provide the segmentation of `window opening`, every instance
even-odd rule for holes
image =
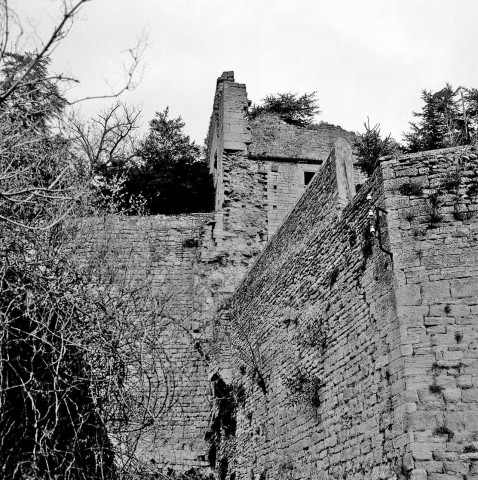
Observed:
[[[306,185],[307,186],[312,180],[316,172],[304,171],[304,185]]]

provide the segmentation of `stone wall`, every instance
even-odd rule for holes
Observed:
[[[230,201],[230,206],[223,213],[143,217],[111,216],[85,219],[80,230],[81,264],[100,268],[102,281],[112,286],[114,292],[122,290],[128,300],[126,320],[131,321],[151,315],[152,311],[148,301],[154,306],[154,338],[156,362],[161,364],[158,375],[163,384],[155,388],[151,401],[154,420],[140,436],[137,452],[141,460],[164,469],[186,470],[193,467],[208,467],[207,454],[209,447],[203,436],[209,427],[212,404],[209,376],[209,357],[215,332],[213,320],[217,308],[233,291],[260,250],[260,238],[266,238],[262,222],[258,222],[254,212]],[[140,301],[141,305],[136,310],[132,304]],[[144,333],[149,336],[153,331],[146,328]],[[129,294],[139,291],[139,296]]]
[[[264,156],[288,159],[311,159],[324,161],[328,156],[337,138],[343,138],[352,146],[355,139],[355,133],[346,131],[339,126],[323,123],[303,127],[298,127],[286,123],[275,115],[265,114],[249,122],[251,133],[251,143],[249,147],[249,153],[254,156]]]
[[[478,165],[476,149],[472,147],[433,151],[385,161],[383,165],[385,178],[384,183],[388,198],[385,204],[388,214],[391,248],[394,253],[394,273],[397,291],[398,312],[401,331],[402,355],[404,360],[401,402],[404,413],[404,428],[408,435],[408,454],[405,458],[405,468],[414,480],[470,480],[478,478],[478,380]]]
[[[274,115],[263,115],[251,121],[247,119],[247,108],[250,103],[247,97],[246,86],[235,81],[233,72],[225,72],[218,79],[207,141],[209,162],[216,189],[216,211],[221,211],[224,207],[225,198],[231,190],[229,185],[224,184],[225,175],[231,177],[237,174],[234,169],[224,163],[224,155],[228,152],[241,156],[241,168],[245,166],[252,172],[259,172],[262,177],[254,179],[254,202],[248,202],[257,205],[261,204],[267,215],[264,219],[267,225],[267,237],[271,238],[306,189],[305,173],[315,173],[328,156],[337,138],[344,138],[352,147],[355,136],[352,132],[348,132],[337,126],[324,123],[303,128],[287,124]],[[357,183],[364,181],[363,175],[356,173]],[[237,191],[245,190],[236,182]],[[238,179],[244,180],[244,176],[239,173]]]
[[[231,400],[236,412],[236,435],[223,429],[216,433],[217,465],[240,478],[262,478],[383,479],[448,480],[476,478],[478,426],[477,361],[478,317],[478,225],[475,214],[478,208],[478,175],[475,148],[461,148],[382,160],[380,168],[351,201],[350,164],[343,157],[344,146],[335,149],[288,218],[273,238],[221,313],[223,355],[215,377],[233,378]]]
[[[248,102],[245,85],[234,82],[233,72],[226,72],[218,79],[208,136],[208,155],[216,186],[216,212],[174,217],[110,217],[85,220],[82,236],[83,262],[99,265],[111,285],[145,288],[165,307],[157,320],[164,326],[154,339],[167,359],[164,367],[174,386],[173,400],[140,440],[142,460],[180,470],[216,464],[222,478],[234,472],[237,478],[276,478],[460,480],[478,480],[478,359],[478,245],[478,168],[475,148],[461,148],[383,159],[379,169],[355,196],[355,184],[364,182],[354,173],[351,135],[337,127],[321,126],[298,130],[274,119],[250,126],[245,116]],[[306,190],[303,172],[317,172]]]
[[[201,280],[214,258],[214,246],[211,235],[213,214],[199,214],[175,217],[165,216],[136,217],[114,216],[85,220],[81,230],[82,261],[100,269],[101,281],[123,297],[126,322],[143,321],[152,314],[152,324],[145,323],[144,334],[149,337],[154,334],[154,339],[146,338],[146,343],[153,342],[158,348],[153,350],[155,368],[145,366],[154,383],[157,375],[161,384],[153,386],[151,399],[141,400],[149,403],[153,422],[147,426],[139,437],[138,455],[144,462],[176,468],[206,465],[203,457],[205,449],[203,430],[207,427],[211,404],[209,396],[207,363],[203,350],[209,339],[208,328],[213,311],[214,298],[220,288],[212,277],[205,285]],[[211,253],[204,256],[203,249]]]
[[[216,186],[216,211],[209,214],[137,217],[127,216],[113,216],[86,219],[81,230],[81,262],[100,267],[104,280],[116,289],[126,286],[128,292],[143,288],[161,308],[157,320],[160,332],[155,340],[160,352],[163,372],[159,375],[165,379],[164,390],[169,389],[169,401],[140,438],[139,453],[142,460],[167,469],[186,470],[192,467],[208,467],[206,458],[209,447],[204,438],[209,425],[212,407],[208,355],[214,351],[214,319],[217,308],[234,290],[267,241],[267,217],[264,198],[266,172],[261,162],[251,162],[246,155],[250,136],[244,115],[247,99],[244,85],[235,83],[231,72],[226,72],[218,80],[208,139],[210,158]],[[159,403],[161,407],[163,393],[159,387]]]
[[[340,127],[324,123],[303,128],[287,124],[275,115],[265,114],[249,122],[251,133],[251,142],[248,146],[249,159],[263,162],[267,171],[267,199],[268,229],[269,239],[273,235],[305,191],[308,173],[316,172],[327,158],[336,140],[342,137],[352,148],[355,140],[355,134],[344,130]],[[357,183],[363,183],[364,179],[363,175],[356,169],[355,177]]]

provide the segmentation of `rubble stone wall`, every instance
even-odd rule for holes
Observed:
[[[227,329],[222,346],[232,357],[228,374],[236,391],[242,392],[237,408],[236,435],[222,435],[220,455],[228,457],[229,474],[235,472],[237,478],[271,478],[460,480],[477,478],[478,452],[477,342],[478,338],[478,170],[474,146],[383,160],[379,169],[347,206],[339,200],[341,179],[337,177],[337,155],[332,154],[289,216],[222,311],[222,323]]]
[[[237,430],[234,440],[224,442],[223,453],[234,451],[229,467],[241,479],[256,475],[266,478],[344,478],[353,474],[358,478],[374,478],[370,475],[390,475],[404,447],[402,437],[404,432],[397,428],[396,409],[399,393],[393,388],[401,373],[399,349],[400,334],[393,285],[391,258],[372,244],[364,253],[363,243],[368,237],[368,203],[364,189],[346,207],[340,197],[338,185],[341,161],[335,149],[303,196],[232,297],[223,323],[230,322],[230,342],[223,345],[232,349],[235,383],[245,388],[246,400],[237,413]],[[376,199],[383,199],[381,178],[378,174],[371,182],[369,189]],[[259,375],[265,380],[266,392],[258,385]]]
[[[414,480],[469,480],[478,478],[478,159],[475,147],[464,147],[405,156],[383,162],[384,186],[387,193],[385,205],[389,225],[391,249],[394,253],[394,271],[404,367],[401,400],[404,417],[404,428],[409,436],[409,453],[405,458],[405,468]]]
[[[343,138],[352,146],[355,139],[355,134],[347,131],[338,126],[325,123],[316,124],[305,127],[298,127],[285,122],[275,115],[264,114],[249,122],[251,133],[251,143],[247,151],[252,155],[275,157],[287,159],[312,159],[324,161],[328,156],[334,143],[339,137]]]

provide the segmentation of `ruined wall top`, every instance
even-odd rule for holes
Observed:
[[[246,90],[246,85],[235,82],[234,71],[226,71],[217,80],[213,107],[207,140],[208,151],[214,155],[212,151],[218,148],[221,150],[240,151],[247,151],[247,145],[251,142],[250,128],[245,117],[249,103]]]
[[[249,122],[251,128],[252,142],[249,147],[249,154],[254,157],[259,157],[263,159],[273,158],[278,160],[283,159],[304,159],[324,161],[328,156],[337,138],[341,137],[352,146],[355,139],[355,133],[344,130],[340,127],[326,123],[315,124],[305,127],[299,127],[288,124],[275,115],[265,114]]]

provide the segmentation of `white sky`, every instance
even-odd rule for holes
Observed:
[[[74,74],[82,83],[70,96],[101,93],[109,90],[104,79],[117,82],[121,79],[122,51],[133,45],[143,29],[148,33],[148,46],[143,57],[145,68],[142,80],[137,89],[122,97],[125,101],[142,106],[145,127],[156,111],[161,111],[169,104],[172,116],[181,115],[186,124],[186,133],[201,144],[205,138],[211,111],[216,79],[225,70],[235,70],[236,81],[246,83],[249,98],[256,103],[268,93],[317,91],[322,113],[317,119],[340,125],[347,130],[362,131],[362,124],[369,115],[371,123],[380,123],[383,134],[391,133],[398,141],[412,119],[412,111],[421,109],[420,93],[423,88],[438,90],[448,81],[454,86],[478,87],[478,0],[92,0],[83,7],[81,16],[53,56],[53,70]],[[54,0],[15,0],[14,7],[21,13],[26,12],[43,37],[58,12],[59,2]],[[97,102],[82,106],[84,114],[92,114],[101,107]]]

